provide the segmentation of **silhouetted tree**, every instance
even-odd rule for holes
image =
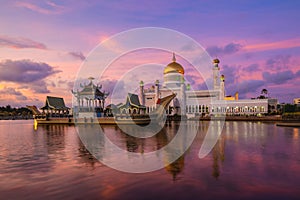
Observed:
[[[265,96],[267,99],[268,95],[268,90],[264,88],[263,90],[262,88],[261,94]]]

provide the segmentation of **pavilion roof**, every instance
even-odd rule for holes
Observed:
[[[71,109],[65,106],[64,99],[59,97],[47,96],[46,98],[45,105],[41,108],[42,110],[49,109],[62,110],[66,110]]]
[[[90,95],[94,95],[96,99],[97,98],[106,98],[108,95],[109,94],[101,91],[102,86],[94,85],[92,81],[90,81],[90,83],[86,85],[82,86],[80,86],[84,88],[76,93],[80,95],[81,96]]]

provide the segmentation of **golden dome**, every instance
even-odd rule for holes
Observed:
[[[220,63],[219,58],[218,60],[217,58],[213,60],[214,65],[215,64],[219,64]]]
[[[180,64],[176,62],[175,54],[173,52],[173,62],[169,63],[165,68],[164,70],[164,74],[177,72],[178,73],[184,74],[184,69]]]
[[[176,72],[183,74],[184,74],[184,70],[182,66],[178,63],[177,62],[173,62],[169,64],[165,67],[164,72],[164,74]]]

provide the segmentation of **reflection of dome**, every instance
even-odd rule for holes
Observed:
[[[176,62],[175,54],[173,52],[173,62],[169,63],[165,68],[164,70],[164,74],[176,72],[179,73],[184,74],[184,69],[180,64]]]
[[[217,58],[213,60],[214,65],[215,64],[219,64],[220,63],[219,58],[218,60]]]

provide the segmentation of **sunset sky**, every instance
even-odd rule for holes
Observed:
[[[300,1],[255,0],[243,1],[236,0],[210,1],[206,0],[166,1],[159,0],[143,1],[133,0],[115,1],[87,0],[83,1],[67,0],[29,0],[25,1],[1,0],[0,11],[0,106],[10,105],[15,106],[36,105],[41,107],[47,95],[64,97],[66,102],[70,107],[72,98],[71,91],[76,75],[83,61],[98,44],[113,35],[132,28],[151,27],[159,27],[171,29],[184,33],[194,39],[206,49],[212,58],[219,57],[221,71],[226,77],[226,94],[232,96],[237,90],[242,98],[257,97],[263,88],[269,89],[269,96],[276,98],[281,102],[290,103],[295,98],[300,97],[300,28],[299,24],[300,16]],[[112,70],[111,74],[106,73],[106,80],[99,80],[105,90],[110,90],[112,85],[117,82],[116,74]],[[171,61],[170,55],[165,53],[150,53],[152,59],[164,65]],[[187,68],[187,74],[191,79],[194,88],[201,88],[201,83]],[[125,64],[118,66],[124,70]],[[138,86],[140,77],[135,80]],[[153,77],[154,80],[162,77]]]

